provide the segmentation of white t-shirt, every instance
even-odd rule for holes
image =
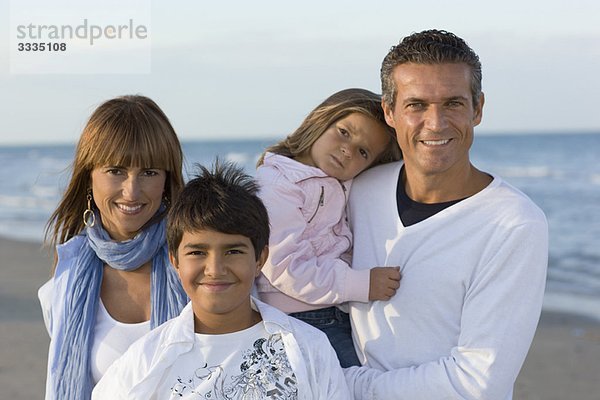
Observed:
[[[235,399],[274,398],[297,399],[297,381],[287,357],[280,333],[270,335],[264,328],[264,324],[262,322],[242,331],[222,335],[195,334],[193,349],[182,356],[166,371],[156,394],[156,399]]]
[[[150,331],[150,321],[138,323],[123,323],[113,319],[106,309],[101,300],[99,300],[99,304],[94,331],[94,340],[91,352],[91,369],[94,386],[99,381],[110,365],[124,353],[132,343]]]

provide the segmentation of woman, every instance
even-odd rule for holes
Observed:
[[[45,399],[88,399],[93,387],[111,363],[123,353],[133,341],[168,319],[178,315],[188,300],[169,261],[165,235],[165,216],[170,204],[183,186],[181,146],[173,129],[164,113],[151,99],[141,96],[124,96],[107,101],[98,107],[90,118],[77,145],[71,180],[56,211],[51,216],[46,231],[46,238],[56,249],[53,277],[39,291],[45,322],[51,338]]]

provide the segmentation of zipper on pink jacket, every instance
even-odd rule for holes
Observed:
[[[321,186],[321,190],[319,200],[318,205],[314,213],[308,221],[308,223],[311,223],[316,216],[317,212],[318,213],[320,206],[321,208],[324,204],[324,186]]]

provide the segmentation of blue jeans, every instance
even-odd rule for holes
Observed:
[[[339,359],[341,366],[344,368],[356,365],[357,366],[361,365],[357,356],[353,343],[351,333],[351,327],[349,315],[340,310],[336,306],[327,308],[303,312],[291,313],[289,315],[305,322],[317,328],[326,334]]]

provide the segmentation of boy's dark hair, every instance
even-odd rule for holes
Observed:
[[[197,163],[199,171],[195,178],[188,182],[170,209],[168,216],[167,229],[167,241],[170,253],[177,259],[177,250],[181,242],[184,232],[194,232],[202,230],[212,230],[227,234],[236,234],[248,237],[254,246],[256,260],[258,260],[264,248],[268,245],[270,230],[267,210],[258,196],[259,187],[253,178],[245,173],[233,163],[223,162],[217,159],[211,171]]]

